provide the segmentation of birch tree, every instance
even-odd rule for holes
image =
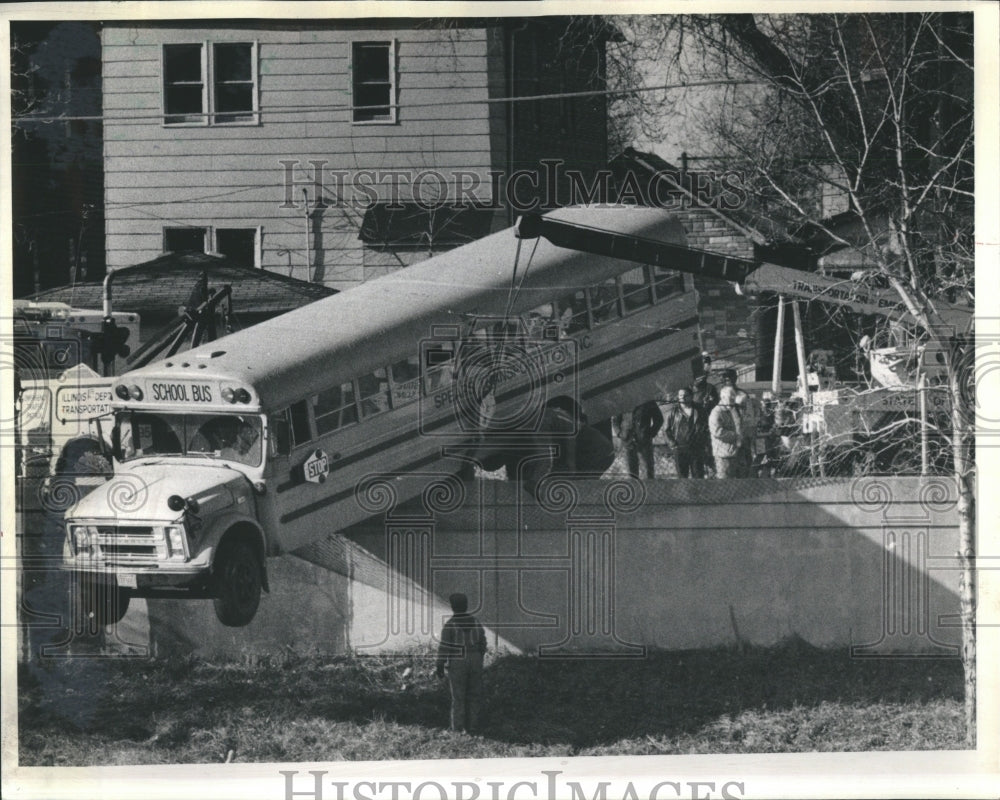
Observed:
[[[973,19],[968,12],[914,14],[782,15],[768,16],[747,14],[633,18],[620,24],[643,40],[674,43],[674,52],[660,54],[670,62],[674,80],[695,82],[711,75],[740,82],[714,93],[698,114],[706,146],[720,168],[742,170],[754,210],[793,233],[812,232],[831,245],[863,251],[868,269],[853,277],[893,288],[916,321],[925,353],[934,353],[951,399],[950,449],[957,488],[960,532],[962,651],[966,680],[965,703],[969,742],[975,735],[976,512],[974,447],[975,413],[972,330],[956,330],[938,313],[942,301],[974,306]],[[842,198],[842,213],[832,218],[824,198]]]

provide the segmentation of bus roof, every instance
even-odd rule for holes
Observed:
[[[435,336],[435,326],[467,324],[477,317],[500,317],[508,310],[516,261],[518,289],[509,313],[520,314],[574,289],[593,285],[637,264],[557,247],[542,239],[518,240],[510,228],[499,232],[165,360],[161,360],[124,375],[120,380],[161,377],[165,380],[216,379],[252,386],[265,410],[276,409],[387,364],[417,354],[420,341]],[[684,246],[685,233],[677,218],[661,209],[643,207],[595,206],[559,209],[550,216],[572,223]]]

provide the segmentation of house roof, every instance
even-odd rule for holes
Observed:
[[[745,235],[757,245],[794,242],[795,238],[787,228],[762,210],[747,205],[733,209],[722,209],[700,202],[680,178],[682,170],[654,153],[641,152],[629,146],[609,163],[617,176],[627,169],[638,170],[650,176],[657,175],[670,187],[671,193],[675,191],[690,202],[693,207],[700,207],[711,213]],[[725,191],[717,173],[689,169],[682,173],[693,180],[689,184],[708,191],[713,198]],[[650,198],[643,196],[644,202],[651,205]],[[640,180],[640,188],[644,190],[648,187]]]
[[[189,305],[203,274],[207,275],[209,287],[217,287],[228,284],[232,287],[233,308],[236,313],[277,315],[335,293],[335,289],[319,284],[309,283],[270,271],[242,266],[225,256],[191,252],[165,254],[153,260],[115,271],[112,283],[112,299],[114,309],[144,314],[174,312],[180,307]],[[86,283],[54,288],[36,294],[28,299],[37,302],[64,302],[76,308],[101,308],[103,299],[103,283]]]

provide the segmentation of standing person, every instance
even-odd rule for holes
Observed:
[[[676,404],[668,415],[665,428],[665,435],[672,448],[678,477],[704,478],[704,455],[708,440],[708,429],[707,418],[704,411],[693,404],[693,391],[686,387],[678,391]]]
[[[745,476],[749,477],[752,473],[753,463],[756,452],[756,442],[757,430],[761,415],[756,400],[742,389],[737,386],[737,372],[733,369],[727,369],[723,374],[723,386],[731,386],[735,392],[734,404],[739,409],[741,421],[743,439],[740,450],[740,455],[744,465]]]
[[[714,407],[718,404],[719,394],[717,387],[709,381],[712,360],[708,353],[702,353],[703,373],[695,378],[692,396],[693,405],[701,409],[707,421]],[[711,476],[715,474],[715,467],[710,438],[705,436],[705,450],[703,456],[706,473]]]
[[[464,593],[450,594],[449,600],[453,614],[445,623],[441,633],[436,665],[436,673],[439,678],[447,676],[451,698],[450,726],[452,730],[472,732],[478,727],[479,709],[482,691],[483,657],[486,650],[486,632],[475,617],[467,613],[468,599]]]
[[[636,407],[630,412],[625,412],[615,418],[618,435],[625,448],[629,474],[634,478],[639,478],[639,461],[641,456],[646,469],[646,476],[649,480],[655,477],[655,470],[653,440],[664,424],[664,418],[656,402],[649,401]]]
[[[745,477],[744,464],[740,451],[743,440],[739,411],[735,403],[735,389],[731,386],[724,386],[720,392],[719,404],[714,408],[709,417],[709,428],[718,478],[730,478]]]
[[[709,381],[712,359],[707,352],[702,354],[703,373],[695,378],[692,399],[694,405],[702,408],[707,418],[719,401],[719,392],[716,386]]]

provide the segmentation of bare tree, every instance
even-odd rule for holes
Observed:
[[[960,533],[962,650],[966,679],[966,715],[970,742],[975,734],[975,542],[973,348],[970,330],[956,330],[941,318],[940,303],[965,303],[970,309],[974,300],[973,71],[973,17],[965,13],[755,16],[750,14],[636,18],[618,24],[645,42],[646,51],[665,60],[680,81],[704,78],[707,73],[734,81],[700,110],[699,123],[721,167],[742,170],[754,212],[835,248],[849,247],[863,252],[870,270],[856,278],[891,285],[916,321],[923,350],[937,356],[951,400],[949,435],[951,462],[957,483]],[[829,215],[830,198],[840,198],[842,214]],[[628,112],[642,115],[642,103],[632,103]],[[632,48],[630,58],[643,53],[641,42]]]

